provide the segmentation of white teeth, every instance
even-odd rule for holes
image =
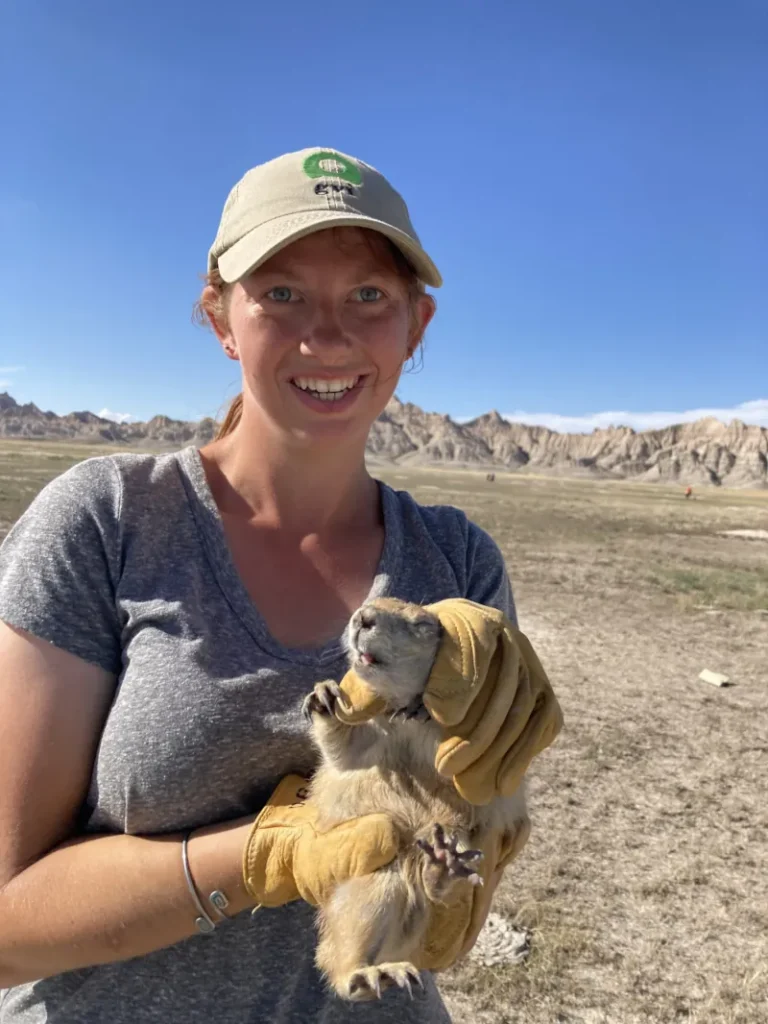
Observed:
[[[305,378],[295,378],[293,382],[300,389],[314,393],[316,397],[333,400],[342,397],[344,393],[356,385],[359,379],[358,377],[349,377],[329,380],[325,379]]]

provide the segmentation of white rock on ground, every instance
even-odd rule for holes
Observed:
[[[497,913],[491,912],[468,958],[478,964],[488,967],[504,964],[515,964],[523,962],[530,955],[532,934],[529,930],[516,928],[504,917]]]

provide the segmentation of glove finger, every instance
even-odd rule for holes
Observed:
[[[484,886],[467,886],[458,891],[446,902],[430,904],[430,919],[422,945],[412,959],[419,970],[442,970],[448,968],[457,960],[465,943],[472,919],[473,904],[477,896],[477,890],[482,890]]]
[[[535,703],[527,673],[523,668],[520,682],[513,702],[501,724],[491,744],[484,750],[479,751],[472,761],[466,767],[454,774],[454,784],[460,794],[471,803],[485,804],[498,795],[498,770],[500,764],[509,750],[515,746],[520,736],[527,728]],[[465,756],[470,753],[476,753],[472,748],[462,752]],[[446,759],[445,769],[452,763]]]
[[[446,726],[454,727],[462,722],[484,685],[490,662],[497,648],[499,635],[505,621],[503,613],[496,609],[477,604],[463,599],[451,598],[425,607],[438,616],[443,628],[441,644],[426,687],[425,703],[435,720]]]
[[[533,758],[551,744],[560,732],[563,724],[562,712],[552,692],[540,692],[537,705],[522,734],[509,749],[499,764],[497,776],[497,790],[500,795],[509,796],[517,790]]]
[[[505,720],[514,697],[514,692],[510,686],[498,685],[498,680],[496,676],[489,678],[476,697],[465,718],[458,727],[444,729],[445,737],[438,745],[435,758],[435,769],[448,779],[466,768],[484,752],[493,741],[497,733],[499,723]],[[427,710],[432,713],[428,700],[424,699]]]
[[[472,840],[473,847],[481,849],[484,855],[478,869],[484,882],[482,886],[458,885],[444,902],[430,904],[430,919],[423,945],[413,962],[421,969],[442,970],[453,965],[471,946],[470,940],[480,928],[487,914],[493,895],[492,878],[496,870],[503,838],[498,831],[489,831]]]
[[[386,705],[385,701],[374,692],[354,671],[350,670],[346,673],[339,686],[346,699],[346,707],[337,701],[335,712],[336,718],[340,721],[350,725],[366,721],[385,711]]]
[[[369,874],[390,863],[397,855],[399,847],[398,831],[391,819],[383,813],[374,813],[344,822],[324,832],[318,832],[313,828],[305,829],[294,847],[293,873],[299,894],[308,902],[316,906],[326,903],[336,887],[351,878]]]
[[[488,771],[490,767],[521,734],[535,705],[536,689],[533,685],[527,656],[531,656],[535,667],[540,668],[538,660],[524,635],[512,627],[506,627],[502,633],[500,645],[490,666],[484,687],[464,723],[438,747],[436,766],[441,775],[458,777],[483,758],[484,771]],[[541,668],[541,678],[546,679]]]

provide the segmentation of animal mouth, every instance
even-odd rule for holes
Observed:
[[[333,402],[338,401],[360,384],[364,376],[359,375],[330,379],[323,379],[308,377],[296,377],[291,380],[293,386],[319,400],[327,402]]]

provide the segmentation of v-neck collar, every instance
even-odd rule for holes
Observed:
[[[177,453],[180,472],[192,513],[205,551],[218,584],[226,600],[260,648],[274,657],[297,664],[310,665],[325,665],[344,657],[340,635],[318,648],[291,648],[279,643],[272,635],[237,570],[227,539],[222,519],[209,485],[199,451],[195,446],[188,446]],[[381,481],[377,481],[384,519],[384,543],[368,599],[392,595],[393,582],[397,579],[401,566],[403,527],[398,500],[394,491]]]

